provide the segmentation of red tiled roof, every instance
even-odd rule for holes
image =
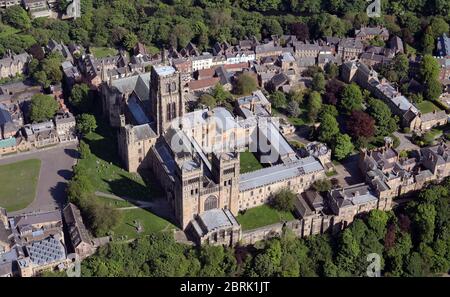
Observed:
[[[190,81],[188,85],[190,90],[200,90],[206,88],[215,86],[219,81],[219,78],[215,77],[213,77],[209,78],[200,80],[194,80]]]

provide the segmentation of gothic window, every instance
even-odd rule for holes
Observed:
[[[213,196],[210,196],[205,200],[204,205],[204,210],[206,211],[212,209],[214,209],[218,207],[218,200],[217,198]]]
[[[172,82],[171,85],[171,92],[175,92],[177,89],[177,87],[176,82]]]
[[[170,92],[170,83],[166,83],[165,88],[165,92],[168,93]]]

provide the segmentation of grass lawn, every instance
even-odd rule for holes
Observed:
[[[147,235],[153,232],[168,231],[177,228],[169,222],[163,219],[144,209],[138,208],[137,209],[127,210],[121,211],[123,216],[121,222],[118,226],[113,229],[115,238],[117,240],[123,240],[136,238],[143,235]],[[138,233],[135,227],[135,220],[139,221],[144,230],[140,233]]]
[[[103,58],[109,56],[113,56],[117,54],[119,52],[115,49],[106,47],[92,47],[91,46],[90,51],[96,58]]]
[[[440,108],[436,106],[433,102],[425,100],[424,99],[421,103],[417,104],[417,106],[423,114],[427,113],[432,112],[435,110],[437,111],[441,109]]]
[[[19,33],[22,30],[14,28],[10,26],[4,24],[0,24],[0,38],[9,36],[15,34]]]
[[[254,171],[260,169],[264,168],[263,167],[259,162],[253,153],[251,152],[245,151],[247,152],[241,152],[240,155],[240,173],[244,173]]]
[[[292,213],[288,212],[284,212],[274,209],[268,205],[264,205],[249,209],[243,214],[237,215],[237,220],[241,225],[243,230],[249,230],[272,224],[283,221],[289,221],[295,219]]]
[[[130,207],[134,206],[133,204],[127,201],[123,201],[99,196],[95,196],[95,200],[100,203],[116,208]]]
[[[92,154],[89,158],[79,160],[79,166],[90,178],[97,191],[113,194],[121,197],[125,197],[138,200],[150,200],[154,197],[160,197],[163,193],[153,177],[149,174],[142,178],[139,174],[127,172],[122,168],[118,157],[116,135],[114,130],[109,127],[103,122],[99,120],[97,122],[98,127],[96,131],[86,136],[84,140],[89,144]]]
[[[443,131],[436,129],[431,129],[431,130],[427,132],[423,135],[423,139],[425,143],[430,144],[432,144],[434,141],[436,139],[441,136],[442,136],[443,132]]]
[[[0,179],[1,183],[0,192],[0,206],[4,208],[8,211],[15,211],[20,210],[26,207],[34,200],[36,193],[36,188],[39,176],[41,161],[36,159],[31,159],[10,164],[0,166]]]

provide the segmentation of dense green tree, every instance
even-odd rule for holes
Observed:
[[[327,113],[326,112],[321,119],[321,123],[319,127],[318,135],[318,139],[321,141],[329,144],[332,143],[335,138],[339,133],[339,126],[337,122],[335,117],[332,115]]]
[[[16,28],[17,28],[25,30],[30,28],[31,26],[31,22],[30,18],[27,13],[21,6],[17,5],[12,5],[14,6],[7,7],[4,12],[2,18],[6,23]]]
[[[318,92],[321,93],[325,90],[325,86],[326,82],[323,73],[319,72],[313,76],[312,84],[312,88],[313,90]]]
[[[388,106],[382,101],[378,99],[370,98],[368,101],[368,107],[367,111],[375,120],[376,136],[386,136],[398,129],[397,118],[393,116]]]
[[[242,74],[238,77],[235,90],[237,94],[242,95],[249,95],[254,91],[257,89],[257,83],[255,78],[250,74],[246,73]]]
[[[79,110],[82,111],[86,112],[90,111],[90,110],[92,106],[92,99],[90,95],[90,89],[88,85],[84,83],[80,83],[82,84],[78,84],[74,85],[71,91],[71,94],[69,98],[70,103]]]
[[[283,188],[276,193],[275,194],[272,199],[271,204],[274,208],[283,211],[293,211],[294,207],[294,203],[296,196],[291,190],[287,188]]]
[[[286,107],[287,101],[286,97],[284,93],[280,91],[276,91],[270,95],[270,101],[273,106],[278,109]]]
[[[360,87],[354,83],[351,84],[346,86],[345,86],[341,94],[341,105],[342,109],[348,113],[349,113],[354,110],[360,109],[363,101],[363,96]]]
[[[123,44],[126,49],[130,51],[135,47],[138,42],[139,41],[137,36],[133,32],[129,32],[129,33],[125,35],[123,40]]]
[[[216,98],[215,99],[212,95],[208,94],[204,93],[206,94],[201,95],[199,102],[204,105],[210,108],[213,108],[217,105]]]
[[[354,145],[353,144],[350,136],[346,134],[338,134],[335,139],[333,152],[334,150],[334,156],[339,160],[341,160],[345,158],[352,153],[354,149]]]
[[[294,117],[298,117],[300,115],[301,111],[299,105],[300,104],[296,101],[290,101],[287,106],[286,109],[289,114]]]
[[[53,118],[55,114],[59,107],[57,101],[52,97],[48,95],[39,94],[35,94],[31,99],[30,118],[31,122],[41,122]]]
[[[309,94],[307,109],[308,113],[308,117],[311,122],[313,122],[316,120],[322,106],[322,99],[320,93],[314,91]]]
[[[76,125],[77,130],[81,133],[85,135],[90,133],[94,131],[97,127],[95,116],[91,114],[90,114],[85,113],[78,117]]]

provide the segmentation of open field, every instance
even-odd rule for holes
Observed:
[[[279,211],[273,208],[268,205],[264,205],[249,209],[244,213],[237,216],[237,220],[241,225],[243,230],[250,230],[284,221],[289,221],[295,219],[292,213]]]
[[[87,135],[84,140],[89,144],[92,154],[91,156],[85,159],[81,159],[78,166],[82,168],[87,174],[95,186],[95,190],[116,195],[120,197],[128,198],[138,200],[150,200],[156,196],[162,196],[161,189],[150,175],[146,181],[138,174],[128,172],[120,167],[120,161],[118,157],[115,131],[102,122],[98,120],[98,127],[96,131]]]
[[[41,161],[37,159],[31,159],[27,160],[0,166],[0,179],[1,183],[0,192],[0,206],[6,209],[8,212],[20,210],[26,207],[34,200],[36,193],[36,189],[41,165]]]
[[[112,48],[104,47],[91,47],[90,50],[94,57],[98,58],[102,58],[110,56],[113,56],[117,54],[117,50]]]
[[[254,171],[260,169],[264,168],[263,167],[252,152],[245,151],[247,152],[241,152],[240,155],[240,173],[244,173]]]
[[[113,232],[116,240],[124,240],[136,238],[145,235],[147,235],[153,232],[168,231],[177,228],[169,222],[144,209],[138,208],[137,209],[121,210],[123,216],[121,222],[118,226],[114,228]],[[138,221],[143,228],[143,230],[138,234],[135,221]]]

